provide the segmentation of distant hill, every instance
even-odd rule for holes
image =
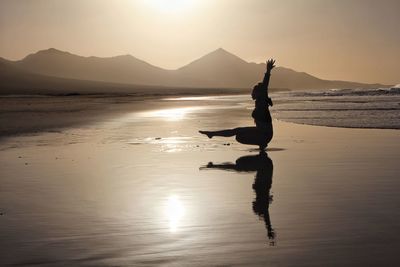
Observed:
[[[62,83],[67,83],[69,88],[74,86],[87,88],[93,86],[104,88],[118,87],[127,88],[127,84],[132,84],[136,86],[190,87],[195,88],[251,88],[262,79],[265,69],[265,64],[249,63],[221,48],[214,51],[176,70],[166,70],[152,65],[129,55],[104,58],[96,57],[83,57],[52,48],[29,55],[20,61],[9,61],[1,58],[0,76],[3,88],[7,76],[9,88],[13,87],[10,77],[19,77],[19,81],[14,80],[20,88],[23,82],[25,88],[32,86],[60,90],[51,86],[64,87]],[[385,87],[385,85],[377,84],[365,84],[352,82],[323,80],[303,72],[299,72],[283,67],[278,67],[274,69],[270,87],[296,90],[344,88],[368,88]],[[105,87],[99,82],[108,83]],[[80,82],[76,80],[83,80],[86,82]]]
[[[0,94],[63,94],[86,93],[93,93],[97,92],[104,93],[114,89],[114,85],[108,85],[101,82],[77,80],[46,76],[29,72],[22,70],[3,59],[0,59]],[[121,87],[118,83],[117,89]]]
[[[84,57],[61,51],[52,48],[47,50],[43,50],[29,55],[22,60],[14,62],[16,66],[23,70],[43,75],[82,80],[88,80],[110,82],[138,84],[151,84],[152,79],[160,80],[164,78],[166,71],[160,68],[153,66],[130,55],[125,55],[107,58],[93,57]]]
[[[180,87],[168,87],[113,83],[106,82],[71,79],[47,76],[30,72],[23,70],[6,60],[0,58],[0,95],[38,94],[45,95],[64,95],[87,94],[122,94],[153,95],[196,95],[232,93],[243,93],[246,91],[235,89],[188,88]]]
[[[221,48],[218,49],[179,69],[176,72],[181,75],[201,83],[203,87],[211,87],[215,86],[222,87],[231,87],[248,88],[253,86],[261,80],[262,80],[266,69],[266,64],[249,63]],[[273,71],[270,86],[272,88],[283,88],[295,90],[299,89],[303,90],[312,89],[356,88],[375,88],[385,86],[380,84],[367,84],[352,82],[323,80],[303,72],[298,72],[288,68],[282,67],[276,67]]]

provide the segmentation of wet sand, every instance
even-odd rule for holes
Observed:
[[[106,116],[50,131],[5,138],[0,141],[0,265],[49,266],[331,266],[397,266],[400,241],[400,217],[399,172],[400,132],[396,130],[348,129],[301,125],[274,121],[275,135],[266,155],[260,155],[253,148],[236,143],[233,138],[221,138],[209,139],[196,133],[200,129],[216,129],[252,125],[248,110],[240,99],[234,97],[229,99],[213,98],[160,101],[148,100],[137,105],[128,101]],[[76,116],[84,116],[86,111],[77,111]]]

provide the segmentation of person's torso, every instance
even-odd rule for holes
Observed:
[[[265,88],[261,87],[257,88],[255,103],[255,108],[252,113],[252,116],[255,120],[268,122],[271,121],[271,118],[268,106],[267,98],[267,94]]]

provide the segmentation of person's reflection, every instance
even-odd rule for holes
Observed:
[[[217,169],[240,172],[256,172],[255,179],[253,185],[253,189],[255,192],[255,199],[252,204],[254,213],[264,220],[266,227],[271,247],[275,245],[275,232],[272,226],[269,213],[269,206],[273,199],[273,197],[270,193],[272,184],[273,166],[273,162],[264,151],[257,155],[244,156],[237,159],[235,163],[229,163],[217,164],[209,163],[200,169]]]

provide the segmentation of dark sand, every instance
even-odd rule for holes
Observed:
[[[237,143],[232,139],[209,139],[196,133],[200,129],[213,129],[251,125],[250,112],[241,99],[212,99],[177,101],[130,101],[108,98],[106,104],[82,99],[73,105],[58,103],[56,108],[83,106],[75,111],[38,112],[34,103],[34,110],[23,113],[27,121],[32,120],[31,113],[38,120],[58,121],[59,125],[33,131],[26,135],[13,136],[24,126],[1,125],[2,129],[9,129],[8,137],[0,139],[0,265],[47,266],[292,266],[398,266],[400,241],[400,185],[399,174],[400,132],[395,130],[345,129],[300,125],[275,121],[275,137],[270,145],[267,158],[241,158],[235,166],[227,164],[219,167],[240,169],[242,172],[204,168],[236,160],[247,155],[257,156],[258,152],[249,147]],[[269,239],[265,220],[268,214],[275,237]],[[268,188],[271,181],[271,162],[273,166],[271,195],[273,200],[268,206]],[[109,101],[122,101],[122,104],[108,105]],[[256,170],[260,171],[255,182]]]

